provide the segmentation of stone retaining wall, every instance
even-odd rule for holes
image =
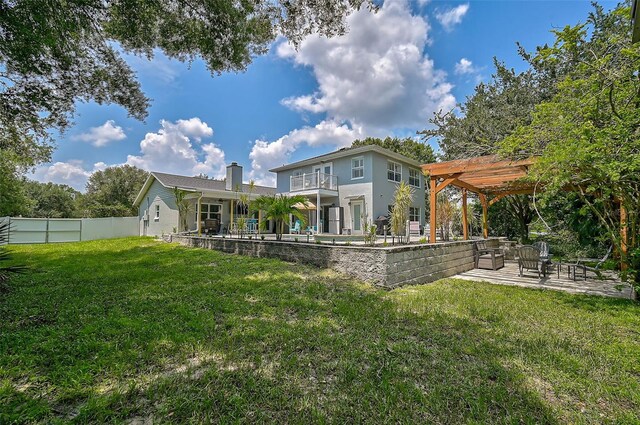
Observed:
[[[449,242],[445,243],[388,247],[343,246],[337,245],[238,239],[201,237],[172,235],[170,240],[186,246],[206,248],[234,254],[246,255],[254,257],[278,258],[286,261],[303,263],[336,270],[365,281],[389,288],[410,284],[427,283],[473,269],[474,265],[472,241]]]

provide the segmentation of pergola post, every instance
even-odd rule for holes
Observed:
[[[467,204],[467,190],[466,188],[462,188],[462,213],[463,233],[463,237],[464,241],[469,239],[468,228]]]
[[[430,243],[436,243],[436,228],[437,224],[436,219],[436,203],[437,197],[436,188],[437,178],[431,175],[430,180]]]
[[[482,194],[478,194],[481,202],[483,213],[482,223],[483,229],[483,238],[486,239],[488,238],[488,207],[486,195]]]
[[[621,255],[621,270],[627,270],[626,256],[628,247],[627,244],[627,213],[626,209],[620,201],[620,227],[621,247],[620,251]]]

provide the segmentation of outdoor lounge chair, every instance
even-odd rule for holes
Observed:
[[[522,276],[525,269],[528,270],[533,270],[538,272],[538,277],[546,276],[546,262],[541,258],[539,249],[533,246],[529,245],[525,245],[518,249],[518,255],[519,275]]]
[[[495,270],[504,267],[504,251],[500,248],[488,248],[486,245],[486,241],[481,240],[476,242],[475,247],[475,267],[477,268]]]
[[[602,274],[600,268],[607,260],[611,254],[613,250],[613,245],[611,245],[608,250],[606,254],[600,259],[594,259],[584,258],[573,260],[571,265],[573,266],[574,280],[575,280],[576,269],[582,269],[583,273],[583,277],[586,281],[588,271],[595,273],[600,280],[602,278]],[[586,263],[592,263],[596,261],[596,265],[592,267],[586,265]]]

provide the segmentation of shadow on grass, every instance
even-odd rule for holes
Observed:
[[[472,303],[456,304],[467,288],[450,283],[385,292],[328,271],[265,259],[257,259],[150,242],[144,238],[115,241],[18,248],[15,253],[42,271],[14,280],[13,289],[0,303],[0,368],[0,422],[52,421],[97,422],[152,419],[173,422],[441,422],[512,422],[553,423],[582,417],[580,411],[556,397],[546,382],[533,381],[518,359],[516,345],[545,341],[510,332],[509,299],[491,310],[486,301],[496,294],[510,294],[510,288],[483,293]]]

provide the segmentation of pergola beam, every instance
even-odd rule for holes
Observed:
[[[450,176],[443,181],[438,184],[436,188],[436,193],[438,193],[452,183],[454,183],[457,179],[462,173],[457,173]]]
[[[522,160],[499,160],[498,155],[490,155],[475,158],[456,160],[439,163],[435,163],[422,165],[422,169],[431,175],[438,175],[484,171],[489,169],[494,170],[505,168],[511,168],[521,166],[527,166],[534,163],[534,159],[530,158]]]

